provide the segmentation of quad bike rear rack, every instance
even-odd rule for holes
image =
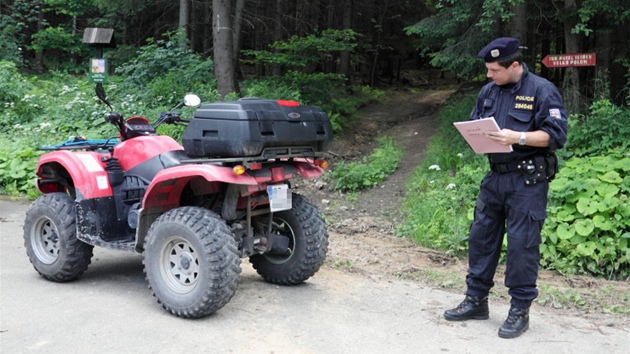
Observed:
[[[323,157],[326,153],[314,151],[311,147],[275,147],[273,148],[265,148],[260,155],[256,156],[233,157],[227,158],[215,157],[217,158],[192,158],[179,161],[183,164],[221,163],[235,163],[240,164],[248,168],[253,164],[271,160],[276,160],[280,159],[285,160],[289,160],[297,158],[309,158],[314,159]]]

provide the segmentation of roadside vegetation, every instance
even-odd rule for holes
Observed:
[[[393,138],[389,137],[382,137],[377,140],[378,145],[369,156],[364,157],[362,161],[348,162],[341,161],[327,176],[334,181],[334,189],[338,191],[354,193],[362,190],[371,188],[377,185],[384,180],[396,170],[401,160],[404,153],[403,149],[396,144]]]

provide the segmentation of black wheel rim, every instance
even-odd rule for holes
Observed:
[[[282,264],[288,261],[292,256],[295,250],[296,240],[295,233],[293,229],[289,223],[282,219],[278,218],[274,218],[272,225],[271,233],[284,236],[289,238],[289,251],[290,251],[288,255],[283,255],[268,253],[264,254],[265,259],[269,262],[273,264]]]

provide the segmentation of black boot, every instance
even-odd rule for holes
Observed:
[[[508,317],[504,323],[499,329],[498,333],[499,337],[504,338],[515,338],[519,336],[526,331],[529,327],[529,308],[519,308],[512,305],[509,311]]]
[[[484,320],[489,318],[488,300],[487,297],[467,296],[456,308],[445,311],[444,318],[449,321],[462,321],[471,319]]]

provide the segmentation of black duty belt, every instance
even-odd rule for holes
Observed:
[[[511,172],[520,171],[531,173],[535,171],[536,167],[534,163],[534,159],[530,157],[525,159],[511,162],[503,163],[491,163],[491,167],[492,171],[503,174],[503,173],[507,173]]]
[[[546,180],[549,181],[553,180],[558,169],[558,162],[555,154],[550,153],[545,155],[539,155],[524,157],[515,161],[500,163],[491,163],[491,171],[502,174],[519,171],[525,174],[525,182],[529,185]]]
[[[497,163],[495,163],[491,164],[491,167],[492,171],[499,173],[507,173],[521,170],[521,165],[520,160],[519,162]]]

